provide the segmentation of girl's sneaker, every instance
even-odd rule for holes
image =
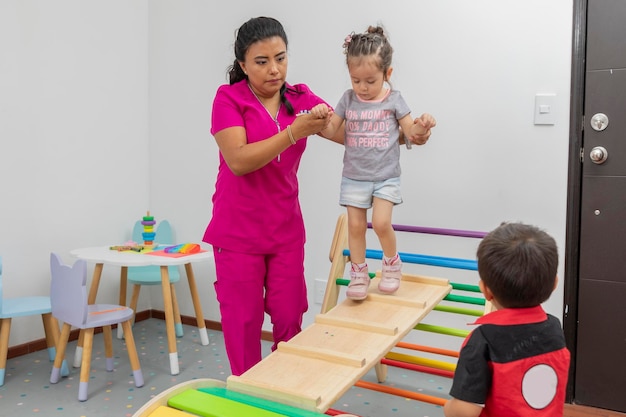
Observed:
[[[389,263],[383,261],[382,268],[382,274],[381,278],[379,282],[378,288],[381,293],[388,294],[392,294],[396,292],[399,288],[402,275],[401,269],[402,267],[402,262],[397,254]]]
[[[350,274],[350,282],[348,286],[346,294],[347,298],[357,301],[363,300],[367,297],[367,293],[370,282],[370,279],[367,266],[362,269],[357,271],[351,269]]]

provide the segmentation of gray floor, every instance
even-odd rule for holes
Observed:
[[[213,331],[209,332],[210,345],[206,346],[200,344],[197,329],[191,326],[184,326],[185,335],[177,340],[181,374],[174,376],[170,374],[164,321],[157,319],[148,319],[135,324],[134,333],[145,383],[140,389],[134,386],[124,342],[114,338],[115,372],[105,372],[102,334],[95,336],[88,401],[82,402],[77,401],[79,374],[79,369],[72,369],[69,377],[64,378],[57,384],[50,384],[49,379],[51,367],[46,350],[11,359],[7,363],[5,383],[0,389],[0,416],[24,416],[121,417],[130,416],[147,401],[164,390],[176,384],[198,378],[210,378],[225,380],[230,374],[229,364],[224,350],[222,333]],[[443,417],[441,406],[353,387],[331,408],[365,417]],[[398,388],[446,398],[451,381],[445,378],[389,367],[388,377],[385,383]],[[70,342],[67,356],[70,363],[74,353],[76,342]],[[374,371],[370,371],[362,380],[376,382]],[[264,353],[269,354],[270,343],[263,342]]]

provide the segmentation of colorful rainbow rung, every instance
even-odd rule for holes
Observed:
[[[132,417],[189,417],[193,416],[212,417],[240,417],[244,416],[265,417],[323,417],[325,414],[299,408],[227,389],[223,381],[208,379],[196,379],[179,384],[154,397],[136,412]]]

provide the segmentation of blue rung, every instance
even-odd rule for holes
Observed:
[[[455,258],[443,257],[428,255],[408,253],[399,252],[399,256],[403,262],[451,268],[477,271],[477,262],[474,260]],[[383,255],[382,250],[366,249],[366,258],[373,259],[382,259]],[[343,255],[345,256],[349,256],[349,250],[344,248]]]

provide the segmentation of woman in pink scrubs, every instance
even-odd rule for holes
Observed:
[[[292,85],[286,82],[288,64],[287,37],[281,23],[272,18],[258,17],[249,20],[238,29],[234,50],[236,59],[229,72],[229,84],[220,86],[213,103],[211,132],[219,146],[219,166],[213,199],[212,218],[202,239],[213,246],[217,277],[215,287],[220,307],[222,328],[232,374],[240,375],[261,360],[261,334],[265,311],[272,318],[274,350],[279,342],[288,340],[301,330],[302,317],[308,307],[304,271],[305,230],[299,202],[297,173],[301,157],[306,147],[307,136],[320,132],[328,124],[329,118],[317,118],[308,112],[313,106],[324,102],[304,84]],[[342,136],[335,141],[343,144]]]

